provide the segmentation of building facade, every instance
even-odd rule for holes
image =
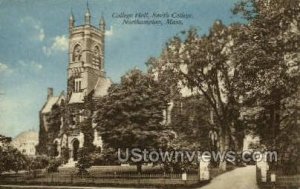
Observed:
[[[104,69],[105,23],[104,18],[100,18],[98,27],[91,25],[91,14],[88,6],[84,18],[84,24],[76,26],[73,14],[69,17],[69,59],[67,71],[67,85],[66,94],[62,91],[59,96],[54,96],[52,87],[48,89],[48,95],[47,100],[40,112],[40,122],[39,143],[37,147],[38,154],[42,154],[60,157],[63,154],[68,153],[69,163],[76,162],[78,158],[78,150],[84,145],[84,134],[82,128],[87,119],[93,119],[93,107],[98,99],[106,95],[111,82],[107,77]],[[101,137],[92,124],[94,121],[89,121],[94,131],[93,144],[97,147],[102,148],[102,142]]]
[[[34,131],[26,131],[21,133],[12,140],[12,146],[13,146],[18,149],[21,153],[28,156],[33,157],[36,155],[36,146],[38,143],[38,133]]]

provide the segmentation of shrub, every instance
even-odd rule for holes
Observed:
[[[50,160],[49,165],[47,169],[48,173],[57,172],[58,172],[58,168],[61,164],[62,166],[62,159],[58,158],[54,158]]]
[[[69,158],[69,148],[65,147],[62,147],[61,152],[62,163],[64,163],[64,164],[68,162]]]
[[[28,162],[29,164],[28,166],[29,170],[44,169],[49,165],[49,158],[45,156],[38,156],[35,158],[30,158]]]
[[[81,176],[88,175],[88,173],[87,169],[91,167],[93,163],[93,162],[90,152],[89,154],[89,149],[85,147],[84,147],[80,149],[78,153],[78,158],[79,156],[78,163],[77,162],[76,166],[78,170],[77,174]]]

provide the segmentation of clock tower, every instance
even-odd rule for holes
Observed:
[[[81,126],[87,126],[94,135],[92,142],[94,146],[102,148],[102,142],[101,133],[97,131],[96,125],[93,122],[94,105],[96,105],[99,99],[107,95],[108,90],[112,83],[110,79],[106,77],[104,66],[104,52],[105,22],[103,16],[99,21],[99,25],[96,27],[91,24],[91,15],[87,4],[87,9],[84,18],[84,23],[81,25],[75,25],[75,19],[72,12],[69,19],[69,44],[67,76],[67,96],[63,92],[58,96],[54,96],[51,87],[49,90],[47,100],[40,112],[40,131],[39,144],[37,148],[39,154],[43,154],[50,155],[55,148],[56,157],[63,156],[68,157],[69,160],[66,166],[75,166],[75,163],[78,159],[78,155],[79,149],[83,147],[85,138]],[[59,128],[49,129],[51,125],[47,118],[53,113],[54,107],[59,107],[60,124]],[[68,152],[68,156],[64,155]]]
[[[88,6],[86,12],[84,16],[84,24],[82,25],[75,26],[75,19],[72,12],[69,21],[69,51],[68,78],[67,99],[73,103],[80,103],[82,99],[92,91],[96,86],[99,81],[105,79],[104,62],[104,49],[105,27],[105,22],[102,16],[99,22],[99,27],[91,26],[91,14]],[[76,98],[74,96],[72,100],[72,98],[75,94]]]

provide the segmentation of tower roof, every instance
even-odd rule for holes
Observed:
[[[74,20],[74,17],[72,9],[71,10],[69,20]]]
[[[90,17],[91,15],[88,2],[87,0],[87,4],[86,7],[87,5],[86,10],[85,16],[87,17]]]
[[[38,142],[38,133],[34,131],[25,131],[23,132],[22,132],[19,134],[13,139],[13,143],[21,143],[25,142],[34,141]]]
[[[91,15],[89,9],[87,9],[85,15],[86,17],[90,17]]]
[[[99,25],[100,24],[101,25],[105,25],[105,21],[103,15],[102,15],[100,19]]]
[[[85,16],[85,24],[90,24],[91,16],[91,14],[89,8],[88,2],[87,1],[87,6]]]

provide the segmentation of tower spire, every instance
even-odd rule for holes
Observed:
[[[70,14],[70,19],[74,19],[73,10],[71,7]]]
[[[89,25],[91,20],[91,14],[90,13],[88,1],[87,2],[86,6],[87,10],[86,8],[85,19],[85,24]]]
[[[74,26],[75,21],[73,13],[72,8],[71,9],[69,20],[69,29],[72,29]]]
[[[105,21],[103,16],[103,12],[101,15],[101,17],[99,23],[99,27],[102,32],[105,32],[105,24],[106,26]]]

